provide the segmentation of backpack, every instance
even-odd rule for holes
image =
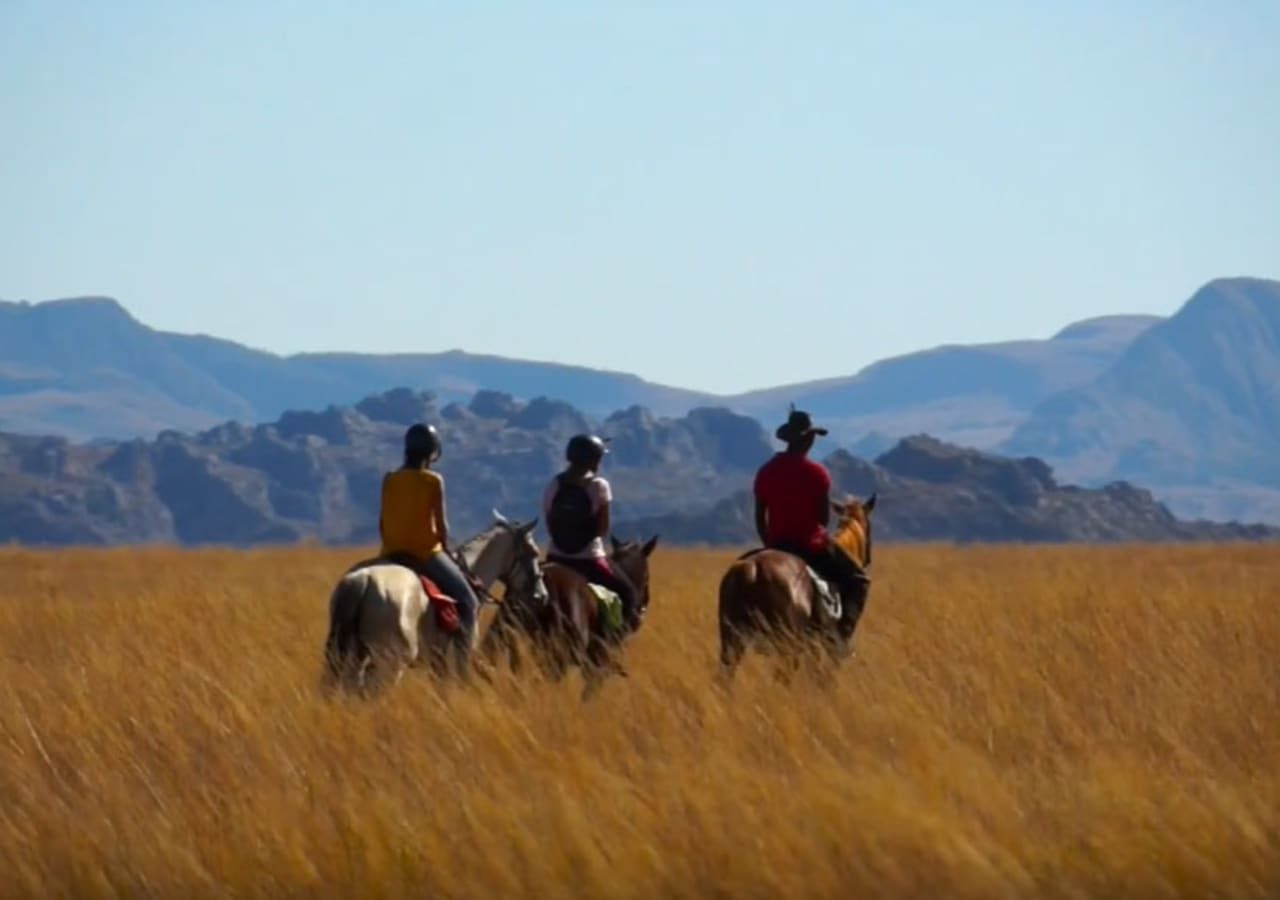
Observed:
[[[547,527],[556,548],[564,553],[575,554],[585,549],[596,538],[596,516],[592,509],[591,497],[586,488],[580,483],[569,481],[562,476],[557,476],[558,486],[550,504],[547,516]]]

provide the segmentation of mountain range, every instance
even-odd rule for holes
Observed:
[[[755,470],[777,448],[759,422],[722,408],[698,408],[681,417],[660,417],[637,405],[596,420],[566,403],[541,397],[525,403],[505,393],[481,390],[466,404],[439,405],[435,396],[398,388],[345,407],[289,412],[268,424],[227,423],[195,434],[166,431],[154,439],[76,443],[60,437],[0,435],[0,540],[34,545],[171,543],[243,546],[304,540],[363,545],[376,542],[380,477],[397,464],[405,426],[423,420],[439,422],[445,451],[438,467],[446,480],[449,514],[455,534],[464,535],[488,526],[493,508],[523,520],[539,515],[539,501],[570,435],[590,428],[613,435],[607,469],[616,493],[614,520],[619,534],[659,531],[672,543],[746,543],[751,540],[749,487]],[[1268,527],[1181,522],[1145,491],[1118,483],[1096,491],[1058,486],[1048,466],[1036,459],[1011,460],[916,436],[902,441],[873,465],[840,450],[826,457],[840,491],[882,494],[877,520],[889,538],[1000,541],[1262,539],[1280,536]]]
[[[864,458],[876,458],[906,437],[921,434],[991,453],[1042,458],[1066,479],[1088,486],[1123,480],[1145,486],[1181,516],[1280,522],[1280,346],[1280,282],[1232,277],[1206,283],[1171,317],[1120,315],[1076,322],[1048,339],[937,348],[874,363],[854,375],[725,397],[648,382],[635,376],[556,364],[473,355],[459,351],[402,355],[310,354],[283,357],[219,339],[155,331],[136,321],[114,299],[85,298],[35,303],[0,303],[0,431],[80,440],[150,438],[166,430],[200,432],[233,420],[249,426],[274,420],[291,410],[354,404],[369,396],[398,387],[432,392],[440,406],[469,403],[482,389],[509,394],[519,403],[551,396],[600,421],[619,409],[642,408],[655,417],[681,417],[698,408],[722,407],[772,426],[792,401],[831,427],[833,442]]]

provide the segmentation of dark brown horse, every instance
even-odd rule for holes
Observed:
[[[606,636],[599,600],[586,578],[570,568],[548,561],[543,564],[542,575],[547,591],[547,601],[538,607],[504,603],[486,635],[483,651],[490,662],[495,661],[499,650],[505,650],[513,671],[519,671],[521,660],[517,635],[521,634],[530,639],[537,659],[548,678],[559,681],[574,664],[582,670],[585,682],[584,699],[593,693],[608,674],[622,672],[617,658],[623,640]],[[638,630],[650,603],[649,558],[658,543],[658,536],[644,542],[611,540],[612,548],[609,559],[636,587]]]
[[[749,645],[762,639],[794,668],[802,652],[823,644],[833,660],[839,658],[846,642],[838,640],[835,629],[836,620],[818,594],[803,559],[781,550],[765,549],[736,560],[723,576],[719,590],[719,620],[722,676],[731,677]],[[871,559],[871,515],[876,499],[874,493],[866,502],[851,498],[844,504],[831,504],[839,519],[833,535],[836,544],[867,574]],[[870,581],[867,576],[860,595],[849,600],[856,604],[854,626],[866,599]]]

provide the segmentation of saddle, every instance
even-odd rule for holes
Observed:
[[[796,554],[775,548],[757,547],[742,554],[738,559],[743,560],[769,549],[784,553],[797,559],[803,564],[817,600],[812,609],[813,624],[821,629],[839,623],[843,607],[839,592],[835,586],[816,572],[812,567]]]
[[[594,581],[588,575],[572,570],[586,581],[588,587],[596,598],[601,631],[605,633],[621,634],[625,626],[621,596],[615,591]],[[559,564],[551,560],[545,566],[554,566]]]
[[[434,612],[436,623],[443,632],[451,634],[457,631],[461,626],[456,600],[446,594],[430,579],[424,575],[418,574],[422,586],[430,601],[431,608]]]
[[[606,633],[620,633],[624,628],[623,615],[623,607],[620,595],[616,592],[601,585],[588,581],[588,586],[596,596],[602,629]]]
[[[419,561],[405,554],[399,553],[392,553],[381,557],[381,561],[401,566],[410,570],[419,580],[423,589],[427,596],[438,627],[447,634],[452,634],[460,629],[461,621],[458,613],[456,600],[448,595],[427,576],[418,571]]]

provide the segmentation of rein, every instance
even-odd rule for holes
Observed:
[[[473,590],[481,597],[483,602],[501,605],[502,601],[495,597],[475,574],[466,557],[465,549],[473,545],[482,538],[493,533],[493,529],[487,529],[463,542],[451,551],[446,551],[451,559],[456,563],[470,584]],[[501,580],[511,573],[509,568],[507,571],[494,580]]]
[[[484,586],[467,561],[463,548],[467,548],[474,544],[487,534],[491,534],[494,530],[490,529],[480,533],[465,541],[453,551],[448,554],[460,568],[476,593],[482,597],[483,601],[499,606],[504,605],[504,600],[496,597]],[[514,553],[512,558],[503,571],[497,575],[494,581],[509,586],[520,560]]]
[[[468,564],[464,555],[456,551],[448,555],[458,566],[474,591],[482,598],[482,603],[486,602],[497,605],[501,605],[502,601],[494,596],[483,584]]]

